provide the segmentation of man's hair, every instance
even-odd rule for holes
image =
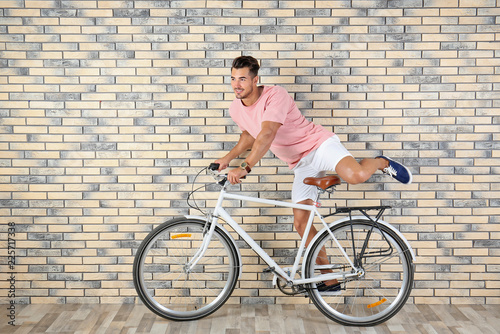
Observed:
[[[260,68],[258,61],[254,58],[250,56],[242,56],[235,58],[232,64],[232,69],[235,68],[235,69],[248,68],[252,76],[253,77],[257,76]]]

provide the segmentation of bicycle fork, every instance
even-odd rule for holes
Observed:
[[[206,220],[209,225],[208,231],[204,230],[204,234],[203,241],[201,246],[193,256],[191,260],[185,265],[185,269],[186,273],[190,273],[196,265],[205,254],[207,250],[216,227],[217,223],[217,219],[216,211],[212,214],[208,215]],[[217,202],[216,209],[221,207],[223,199],[224,190],[222,190]]]
[[[205,254],[207,250],[210,243],[210,241],[214,233],[216,225],[216,219],[218,218],[213,217],[211,224],[209,219],[207,219],[207,224],[209,224],[209,228],[208,231],[204,231],[204,234],[202,244],[189,262],[185,264],[184,269],[186,273],[190,273],[200,260]]]

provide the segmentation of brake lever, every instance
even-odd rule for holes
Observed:
[[[216,163],[211,163],[208,167],[208,169],[210,173],[214,178],[219,179],[220,179],[217,183],[222,186],[225,186],[226,184],[227,178],[227,174],[222,175],[217,173],[218,170],[220,166],[220,164]],[[245,176],[240,179],[246,179],[246,176]]]
[[[222,175],[218,173],[218,170],[220,166],[220,164],[216,163],[212,163],[207,167],[209,174],[211,174],[212,175],[219,185],[224,186],[227,180],[227,175]]]

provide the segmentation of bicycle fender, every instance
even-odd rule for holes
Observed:
[[[407,245],[414,262],[416,258],[414,251],[411,246],[406,237],[398,230],[390,224],[380,219],[376,222],[383,225],[398,235],[405,243]],[[336,225],[351,219],[352,220],[363,220],[370,221],[364,216],[354,216],[350,217],[345,217],[328,224],[328,229]],[[319,231],[311,241],[308,246],[305,253],[303,258],[306,259],[310,251],[311,247],[323,232],[325,232],[327,228],[325,227]],[[304,268],[305,260],[302,265],[302,274],[304,274],[306,268]]]
[[[237,245],[236,241],[225,227],[218,224],[217,227],[220,228],[223,233],[225,233],[228,238],[233,244],[235,247],[238,256],[239,264],[239,276],[237,277],[241,277],[242,273],[242,267],[243,265],[242,258],[239,247]],[[191,215],[185,215],[184,217],[188,219],[199,220],[204,222],[208,221],[206,217]]]

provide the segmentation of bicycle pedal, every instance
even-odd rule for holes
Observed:
[[[303,295],[307,296],[307,290],[304,286],[300,285],[298,287],[297,294],[305,294]]]

